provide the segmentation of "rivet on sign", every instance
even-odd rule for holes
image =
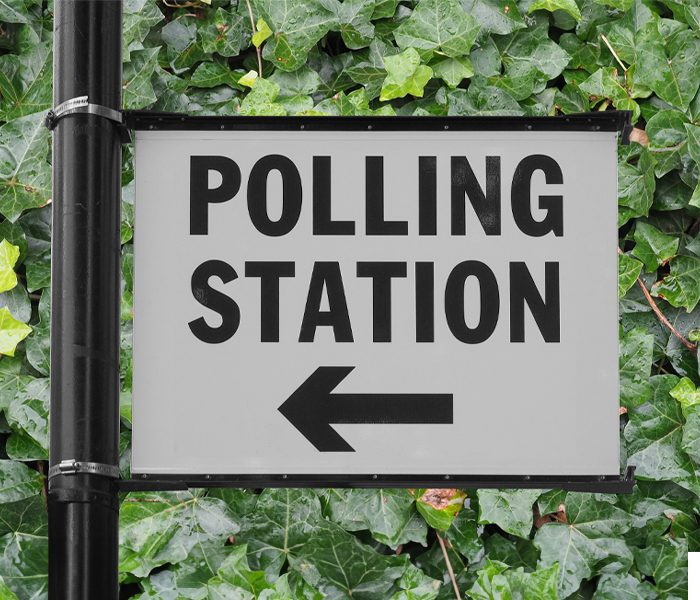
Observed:
[[[288,477],[288,475],[287,474],[283,474],[282,477],[282,479],[287,479]]]
[[[370,130],[374,127],[372,125],[368,125],[367,128],[369,130]]]
[[[445,480],[449,480],[450,479],[450,475],[445,475],[444,478]]]
[[[524,480],[528,481],[532,478],[528,475],[526,475],[525,477],[524,475]]]
[[[300,125],[300,129],[303,129],[301,130],[305,129],[305,125],[301,124],[303,125]]]
[[[601,129],[600,125],[596,125],[595,129],[598,131]]]
[[[212,479],[211,478],[211,475],[207,475],[209,474],[205,475],[205,479],[208,480]]]
[[[449,125],[444,125],[444,129],[447,130],[449,129]]]
[[[226,128],[225,127],[222,123],[222,125],[220,125],[220,129],[222,130]]]
[[[378,479],[378,475],[375,474],[371,477],[375,480]]]
[[[532,125],[527,125],[527,129],[530,130],[532,130]]]
[[[154,125],[150,124],[152,125],[149,125],[149,129],[152,129],[150,130],[154,129]]]
[[[148,477],[148,475],[146,474],[142,474],[141,477],[143,479],[147,479]]]

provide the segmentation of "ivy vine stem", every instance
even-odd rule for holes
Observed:
[[[436,536],[440,545],[447,568],[457,600],[461,600],[462,596],[461,596],[459,588],[457,584],[454,572],[447,550],[444,539],[440,535],[436,530]]]
[[[246,3],[251,23],[252,35],[255,35],[256,29],[254,16],[250,0],[246,0]],[[258,75],[261,79],[263,75],[262,57],[261,54],[261,46],[256,46],[257,59],[258,63]]]
[[[686,338],[674,327],[663,313],[654,300],[646,286],[640,277],[637,278],[637,283],[641,289],[648,303],[658,318],[684,346],[694,353],[697,349],[697,344],[691,342]],[[618,254],[624,254],[622,250],[618,248]]]

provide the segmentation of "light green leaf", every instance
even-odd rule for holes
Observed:
[[[479,31],[479,25],[473,17],[467,13],[457,0],[422,0],[416,7],[410,17],[399,26],[394,32],[394,36],[399,47],[403,50],[410,48],[423,51],[435,51],[451,57],[456,57],[468,55]]]
[[[5,239],[0,242],[0,293],[13,289],[17,284],[17,277],[14,270],[15,265],[19,257],[20,253],[19,247],[12,244]]]
[[[700,390],[698,390],[692,380],[687,377],[683,377],[674,388],[669,391],[669,394],[680,403],[684,414],[685,415],[689,407],[700,403]]]
[[[32,330],[32,328],[24,323],[15,319],[6,306],[0,309],[0,354],[14,356],[15,349],[19,343],[27,337]]]
[[[414,48],[409,48],[402,53],[384,58],[384,62],[387,74],[381,89],[380,100],[384,101],[396,98],[400,98],[410,94],[417,97],[422,97],[424,87],[431,78],[433,73],[431,68],[422,64],[418,53]]]
[[[252,42],[255,47],[258,48],[262,45],[264,41],[270,37],[273,33],[269,26],[264,19],[260,18],[256,24],[256,31],[252,37]]]
[[[279,93],[279,86],[272,81],[262,78],[256,78],[250,91],[241,104],[241,114],[251,116],[282,116],[286,115],[286,111],[283,106],[275,101]]]
[[[468,57],[456,57],[458,58],[445,57],[434,62],[430,65],[433,71],[434,76],[444,80],[450,88],[455,88],[465,79],[474,75],[474,70],[471,62]]]

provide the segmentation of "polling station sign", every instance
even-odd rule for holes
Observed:
[[[495,476],[619,476],[617,289],[617,146],[627,115],[607,113],[569,118],[225,119],[146,115],[135,123],[135,238],[133,412],[133,472],[140,476],[277,477],[332,476],[333,481],[381,478]]]

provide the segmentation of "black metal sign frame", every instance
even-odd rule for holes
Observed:
[[[631,113],[627,111],[607,111],[556,117],[504,117],[486,116],[464,117],[246,117],[189,116],[175,113],[163,113],[144,111],[125,112],[125,126],[132,130],[189,131],[265,130],[282,131],[440,131],[602,131],[619,132],[622,145],[629,143]],[[258,475],[222,474],[135,474],[133,479],[122,481],[118,484],[121,491],[150,490],[176,490],[203,487],[259,488],[270,487],[345,487],[366,488],[397,487],[526,488],[556,488],[575,491],[630,493],[634,485],[634,467],[629,467],[619,475],[588,475],[574,476],[530,475],[480,475],[448,474],[395,475],[387,474],[328,474],[320,475],[283,473]]]

